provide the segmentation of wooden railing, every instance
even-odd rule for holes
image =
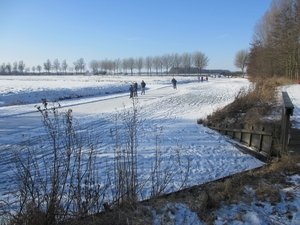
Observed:
[[[289,142],[289,138],[290,134],[289,135],[290,127],[290,116],[294,115],[293,114],[294,105],[292,103],[287,92],[282,92],[283,103],[282,108],[282,115],[281,124],[282,122],[281,129],[281,137],[282,151],[285,152],[287,151],[287,147]]]
[[[209,126],[209,128],[215,130],[236,140],[246,145],[255,149],[260,153],[265,154],[263,155],[270,156],[272,153],[272,149],[274,141],[274,140],[278,135],[279,127],[274,126],[272,130],[273,131],[265,131],[265,127],[261,126],[255,126],[245,127],[242,129],[230,128],[218,126]]]
[[[240,142],[245,144],[249,147],[255,148],[258,152],[268,156],[272,156],[272,149],[274,149],[274,142],[280,143],[281,147],[281,151],[285,152],[287,151],[287,147],[289,143],[290,133],[290,116],[292,116],[294,107],[287,93],[286,92],[282,92],[283,103],[282,107],[282,111],[281,126],[274,126],[271,131],[268,127],[268,131],[265,130],[265,127],[261,126],[253,127],[255,126],[247,127],[242,128],[244,129],[228,128],[227,126],[213,125],[208,127],[232,138]],[[281,154],[281,152],[276,152],[276,154]]]

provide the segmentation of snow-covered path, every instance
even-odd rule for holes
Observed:
[[[228,79],[220,79],[213,82],[195,83],[197,82],[179,84],[176,91],[169,85],[163,84],[147,87],[146,95],[139,95],[138,100],[141,106],[146,108],[146,113],[153,118],[169,118],[171,112],[174,117],[183,117],[195,120],[206,116],[218,108],[223,106],[231,102],[235,95],[237,90],[241,85],[241,80],[231,80],[229,89]],[[3,139],[9,138],[9,142],[15,140],[14,136],[35,128],[40,127],[41,118],[34,105],[42,105],[38,101],[37,104],[18,105],[7,107],[0,107],[0,143],[3,143]],[[62,109],[72,108],[74,117],[85,117],[105,113],[112,113],[125,107],[131,107],[131,101],[126,93],[121,93],[102,96],[96,96],[85,98],[60,101]],[[244,85],[249,85],[246,81]]]
[[[290,119],[296,122],[293,125],[294,128],[300,129],[300,96],[299,94],[300,90],[300,86],[299,84],[297,85],[290,85],[284,88],[284,92],[285,90],[288,94],[294,106],[293,115]]]

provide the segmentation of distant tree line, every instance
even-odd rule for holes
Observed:
[[[172,54],[167,54],[160,56],[155,56],[139,57],[135,58],[131,57],[123,59],[118,58],[113,60],[106,59],[104,60],[90,60],[89,67],[93,74],[111,74],[128,73],[133,75],[134,71],[141,75],[142,71],[146,71],[147,75],[156,74],[168,74],[172,67],[173,74],[178,74],[183,72],[187,75],[193,71],[198,73],[196,74],[201,74],[208,64],[209,60],[207,56],[203,53],[198,51],[191,53],[186,53],[180,54],[176,53]],[[0,74],[8,75],[11,74],[42,74],[42,69],[44,70],[43,74],[54,74],[58,75],[65,74],[82,74],[86,72],[86,64],[83,58],[81,58],[72,64],[74,65],[70,67],[64,59],[61,63],[56,58],[52,63],[49,59],[43,64],[43,68],[41,65],[33,66],[32,68],[26,67],[23,61],[12,63],[14,65],[2,63],[0,70]]]
[[[4,62],[0,67],[0,74],[4,75],[15,74],[15,75],[22,74],[42,74],[42,70],[44,70],[46,75],[47,74],[71,74],[78,73],[85,73],[85,69],[86,63],[85,63],[83,57],[73,63],[74,67],[69,66],[66,61],[67,60],[64,60],[60,63],[58,59],[55,59],[52,63],[49,59],[43,64],[43,68],[41,65],[34,66],[31,68],[26,66],[24,62],[22,60],[18,62],[14,62],[12,65],[9,63],[5,64]]]
[[[257,23],[254,29],[254,33],[247,62],[247,73],[254,77],[271,77],[275,76],[286,77],[293,80],[299,79],[300,59],[300,0],[274,0],[271,5],[269,10],[264,15]]]
[[[140,76],[144,69],[148,75],[155,74],[157,75],[162,74],[168,74],[171,68],[175,68],[175,73],[179,73],[179,68],[186,68],[185,73],[189,72],[192,67],[197,68],[198,73],[201,73],[204,68],[207,67],[209,60],[207,56],[201,52],[197,51],[193,53],[185,53],[181,54],[181,55],[177,53],[173,54],[167,54],[160,56],[154,56],[140,57],[134,58],[132,57],[123,59],[107,60],[108,59],[99,61],[97,60],[92,60],[89,65],[89,66],[94,74],[100,71],[106,71],[110,74],[118,74],[121,70],[124,73],[128,73],[132,75],[135,69]]]

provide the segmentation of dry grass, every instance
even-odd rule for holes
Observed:
[[[136,225],[153,224],[153,216],[149,208],[140,203],[132,205],[131,203],[126,203],[121,206],[117,206],[108,211],[104,211],[94,215],[81,218],[74,219],[66,221],[61,224],[68,225],[121,225],[125,224]]]
[[[266,115],[271,114],[275,107],[278,107],[278,101],[276,93],[280,85],[285,85],[291,83],[288,79],[275,77],[271,78],[262,80],[257,80],[247,88],[241,88],[237,94],[234,101],[230,104],[221,109],[217,109],[213,114],[207,117],[207,122],[200,120],[196,121],[199,123],[216,124],[234,124],[238,126],[245,124],[249,124],[253,125],[259,123],[261,119]]]
[[[26,205],[27,209],[26,213],[20,213],[15,216],[10,222],[10,224],[18,225],[29,224],[34,225],[47,224],[46,216],[45,213],[42,212],[36,208],[31,204]]]
[[[289,186],[290,184],[286,174],[293,174],[300,173],[300,168],[298,164],[300,160],[300,156],[283,156],[282,158],[274,160],[261,168],[234,175],[226,178],[190,188],[186,190],[163,197],[159,200],[161,206],[165,202],[181,202],[187,205],[192,211],[196,212],[201,219],[209,224],[210,224],[215,220],[214,211],[218,209],[223,204],[234,204],[242,202],[249,203],[255,199],[258,201],[267,201],[273,205],[281,201],[280,189]],[[251,188],[252,192],[247,191]]]

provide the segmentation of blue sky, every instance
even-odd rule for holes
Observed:
[[[60,62],[65,59],[70,66],[80,58],[84,58],[87,66],[91,60],[120,59],[132,57],[160,56],[166,54],[202,51],[209,59],[208,69],[227,69],[233,71],[238,70],[233,63],[236,52],[242,49],[249,49],[252,39],[254,26],[269,8],[272,0],[146,0],[25,0],[0,0],[0,64],[23,60],[27,67],[41,65],[49,59],[53,62],[57,58]]]

